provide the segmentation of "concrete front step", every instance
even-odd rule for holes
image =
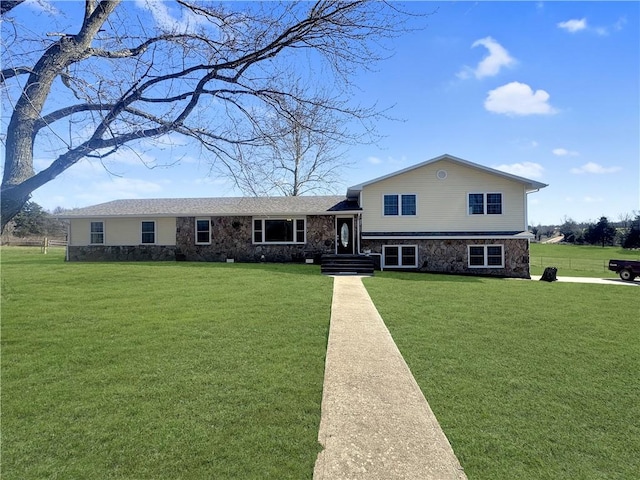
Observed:
[[[321,273],[329,275],[373,275],[374,269],[373,259],[371,257],[359,255],[323,255],[321,262]]]

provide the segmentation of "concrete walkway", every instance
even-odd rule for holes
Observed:
[[[447,439],[363,285],[360,277],[340,276],[334,278],[333,300],[325,372],[319,440],[324,449],[317,457],[313,480],[352,480],[356,479],[379,480],[413,479],[418,480],[464,480],[466,477]]]
[[[612,285],[633,286],[640,287],[640,281],[624,281],[620,279],[616,278],[605,278],[583,277],[568,277],[558,276],[557,281],[561,283],[586,283],[597,284]],[[539,281],[541,276],[537,275],[531,275],[531,279]]]

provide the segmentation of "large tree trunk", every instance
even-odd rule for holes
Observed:
[[[36,124],[40,120],[44,105],[50,93],[53,82],[67,66],[85,56],[97,32],[120,2],[120,0],[104,0],[96,4],[91,0],[87,0],[85,6],[85,19],[78,35],[63,37],[46,50],[29,75],[21,95],[14,108],[7,130],[5,153],[4,174],[0,190],[1,212],[1,226],[3,231],[5,226],[22,208],[29,199],[31,192],[43,184],[39,182],[27,182],[34,177],[33,160],[33,148],[36,135]]]
[[[84,0],[84,18],[77,32],[64,33],[69,27],[45,34],[59,39],[53,42],[28,28],[25,43],[16,29],[15,34],[23,53],[2,51],[2,57],[11,59],[1,71],[0,85],[10,97],[11,117],[4,125],[5,143],[4,174],[0,188],[1,224],[5,226],[30,198],[30,194],[85,157],[106,158],[128,143],[152,139],[174,132],[201,144],[210,161],[222,163],[236,179],[246,174],[251,189],[264,186],[263,171],[277,181],[271,188],[281,188],[283,174],[293,174],[293,194],[303,194],[330,182],[339,162],[328,146],[360,139],[336,120],[357,120],[369,135],[373,130],[371,121],[380,115],[374,108],[351,107],[348,102],[349,78],[360,68],[369,69],[373,61],[383,58],[372,46],[384,38],[394,38],[403,29],[398,27],[398,10],[383,3],[368,0],[264,3],[228,8],[195,0],[177,0],[175,7],[187,16],[169,21],[153,18],[148,26],[133,6],[105,23],[122,0]],[[292,170],[289,158],[282,163],[261,157],[245,163],[241,150],[275,145],[281,126],[272,124],[271,118],[294,120],[312,141],[303,140]],[[304,50],[317,52],[319,61],[327,67],[327,79],[290,71],[292,62]],[[40,172],[34,172],[33,155],[38,155],[43,139],[51,140],[46,149],[52,164]],[[22,1],[2,0],[3,16]],[[309,115],[296,120],[298,107],[308,111]],[[33,50],[30,40],[43,44],[43,50]],[[304,159],[308,152],[313,152],[309,167]],[[154,3],[143,6],[149,16]],[[222,115],[209,111],[220,106]],[[324,88],[335,83],[337,89]]]
[[[3,232],[6,226],[22,209],[29,199],[29,193],[25,197],[18,187],[12,187],[8,188],[2,188],[0,199],[1,211],[1,227],[0,231]]]

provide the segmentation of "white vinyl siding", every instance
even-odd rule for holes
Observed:
[[[526,230],[526,194],[525,187],[522,183],[467,166],[443,160],[403,174],[397,175],[364,187],[361,194],[362,220],[362,230],[366,232],[451,232],[522,231]],[[469,192],[502,193],[502,213],[498,215],[468,215],[468,196]],[[416,195],[416,215],[391,217],[383,215],[383,196],[390,193]],[[439,169],[447,172],[446,178],[440,179],[436,176]]]

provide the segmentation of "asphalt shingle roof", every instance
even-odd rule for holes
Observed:
[[[356,203],[347,201],[344,196],[298,196],[296,197],[242,197],[134,199],[117,200],[92,206],[70,210],[61,214],[59,218],[77,218],[100,217],[129,216],[151,216],[160,217],[213,215],[226,216],[236,215],[249,216],[302,215],[311,215],[360,210]]]

